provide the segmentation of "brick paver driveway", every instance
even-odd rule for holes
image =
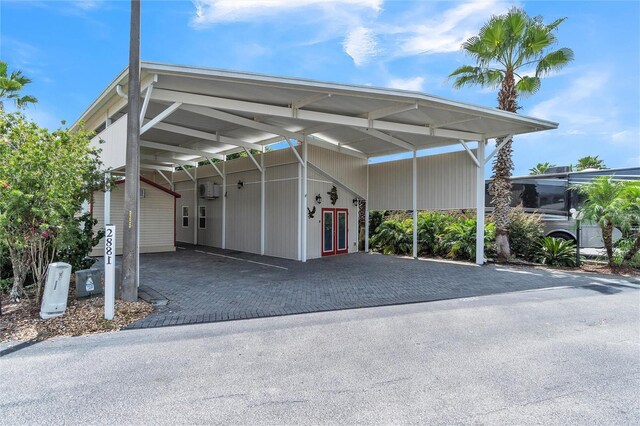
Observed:
[[[154,314],[129,326],[137,328],[229,320],[407,303],[413,303],[561,286],[592,286],[594,290],[610,288],[597,283],[638,286],[640,280],[622,278],[490,265],[481,267],[475,265],[410,259],[361,253],[315,259],[305,263],[244,253],[201,247],[181,248],[175,253],[141,255],[141,289],[152,293],[156,292],[168,299],[166,306],[159,306]]]

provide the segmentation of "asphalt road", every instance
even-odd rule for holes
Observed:
[[[640,424],[640,292],[632,287],[587,283],[583,288],[561,288],[428,303],[122,332],[78,338],[62,338],[29,346],[0,358],[0,424],[385,424]]]

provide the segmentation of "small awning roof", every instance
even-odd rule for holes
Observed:
[[[144,113],[141,155],[143,159],[163,155],[182,161],[193,161],[205,158],[203,154],[212,154],[213,158],[251,148],[257,148],[287,139],[301,140],[303,136],[311,143],[366,158],[415,150],[457,144],[461,141],[475,141],[557,128],[557,123],[410,91],[331,83],[248,73],[147,62],[141,62],[141,82],[143,103],[148,103]],[[122,96],[127,89],[128,73],[126,68],[103,92],[73,126],[84,120],[88,128],[100,131],[108,118],[114,121],[126,114],[126,98]],[[170,150],[171,146],[188,149]]]

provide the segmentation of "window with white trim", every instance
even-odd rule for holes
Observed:
[[[187,206],[182,206],[182,227],[189,227],[189,207]]]
[[[199,206],[199,229],[206,229],[206,206]]]

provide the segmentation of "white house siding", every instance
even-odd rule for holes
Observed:
[[[311,145],[308,145],[308,161],[347,186],[362,196],[366,197],[366,172],[367,160],[349,155]]]
[[[283,166],[270,167],[266,169],[265,200],[265,254],[278,257],[297,259],[298,251],[299,196],[298,191],[298,164],[288,164]]]
[[[476,166],[465,151],[456,152],[417,158],[417,205],[419,210],[466,209],[475,208],[476,192]],[[412,210],[412,158],[369,165],[369,210]]]
[[[321,227],[322,215],[322,208],[348,208],[348,243],[349,253],[357,252],[357,240],[358,236],[357,221],[357,208],[353,203],[354,195],[336,185],[338,199],[333,206],[328,193],[332,188],[334,184],[314,171],[309,169],[308,178],[308,200],[307,207],[310,209],[316,208],[314,218],[308,218],[307,229],[308,229],[307,248],[307,258],[312,259],[321,257],[321,239],[322,231]],[[321,204],[316,204],[315,197],[319,194],[322,198]]]
[[[147,253],[174,251],[174,196],[141,181],[140,188],[145,190],[145,197],[140,199],[140,253]],[[111,192],[111,222],[116,225],[116,255],[122,254],[122,239],[124,223],[124,184],[117,184]],[[95,192],[92,207],[93,217],[98,220],[96,229],[104,228],[104,192]],[[100,256],[104,255],[103,240],[92,251],[91,256]]]
[[[92,139],[91,145],[102,150],[100,156],[105,168],[110,168],[114,169],[125,165],[126,143],[126,135],[127,115],[125,115],[113,123],[99,134]]]
[[[194,211],[194,185],[193,181],[189,180],[187,181],[175,183],[175,191],[182,196],[176,200],[175,221],[176,219],[176,241],[190,244],[194,243],[194,226],[197,212]],[[184,206],[188,207],[189,217],[188,226],[184,228],[182,218],[182,207]]]

